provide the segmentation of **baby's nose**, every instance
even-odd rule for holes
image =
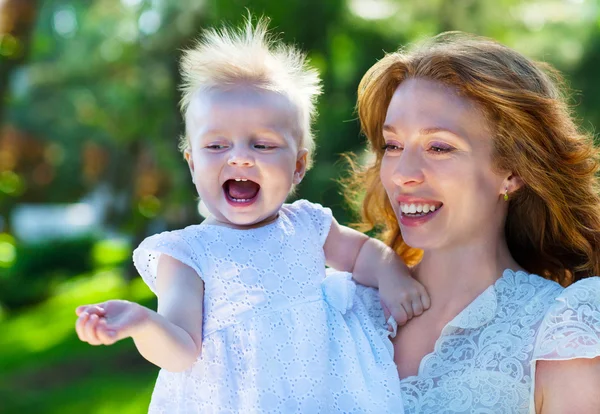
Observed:
[[[239,152],[237,153],[232,154],[228,161],[228,164],[232,166],[244,166],[248,167],[254,165],[254,160],[252,156],[250,154],[246,153]]]

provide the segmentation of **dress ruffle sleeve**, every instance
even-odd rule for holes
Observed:
[[[539,328],[533,355],[533,360],[565,360],[579,358],[592,358],[600,356],[600,277],[595,277],[582,280],[564,289],[556,299],[555,303],[549,308]]]
[[[198,264],[198,252],[194,251],[185,237],[185,230],[174,230],[176,231],[165,232],[148,237],[133,251],[133,261],[136,268],[144,281],[155,294],[158,261],[161,254],[166,254],[188,266],[195,270],[199,277],[203,277]]]
[[[319,245],[323,246],[327,238],[333,219],[332,210],[317,203],[312,203],[306,200],[301,199],[288,206],[294,211],[299,212],[306,216],[310,227],[318,239]]]
[[[534,398],[536,361],[541,360],[550,361],[554,360],[558,361],[585,358],[591,359],[600,356],[600,276],[581,280],[564,289],[556,298],[554,303],[549,308],[538,330],[531,362],[532,366],[531,373],[532,381],[530,399],[530,412],[535,414],[535,407]]]

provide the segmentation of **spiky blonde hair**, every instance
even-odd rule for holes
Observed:
[[[308,149],[307,168],[310,167],[315,146],[311,126],[316,114],[316,97],[321,94],[321,83],[318,71],[308,65],[305,53],[293,46],[284,44],[268,30],[269,19],[263,17],[258,19],[254,26],[252,16],[248,16],[244,25],[238,28],[224,26],[219,29],[212,28],[205,30],[193,48],[184,51],[180,66],[182,78],[180,107],[185,119],[189,105],[196,93],[204,91],[227,88],[237,85],[251,85],[258,88],[279,93],[287,97],[297,110],[299,119],[300,146]],[[180,148],[183,151],[190,148],[189,138],[185,135],[181,137]]]

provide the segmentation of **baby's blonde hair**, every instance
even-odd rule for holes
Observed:
[[[204,31],[194,47],[183,52],[180,68],[182,77],[182,97],[180,105],[184,118],[191,101],[197,92],[230,87],[240,84],[248,85],[282,94],[288,98],[298,111],[300,132],[300,147],[308,148],[307,169],[311,164],[315,145],[311,128],[311,124],[316,114],[316,98],[321,92],[321,83],[318,71],[308,65],[305,53],[293,46],[282,43],[268,31],[269,19],[262,17],[253,25],[252,17],[248,16],[244,25],[238,28],[224,26],[219,29],[212,28]],[[181,137],[180,148],[183,152],[191,147],[187,134]]]

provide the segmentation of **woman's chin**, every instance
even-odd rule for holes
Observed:
[[[407,227],[400,225],[400,230],[403,240],[409,247],[424,250],[429,250],[434,249],[438,247],[439,243],[438,237],[440,233],[436,232],[433,234],[425,229],[421,227]]]

